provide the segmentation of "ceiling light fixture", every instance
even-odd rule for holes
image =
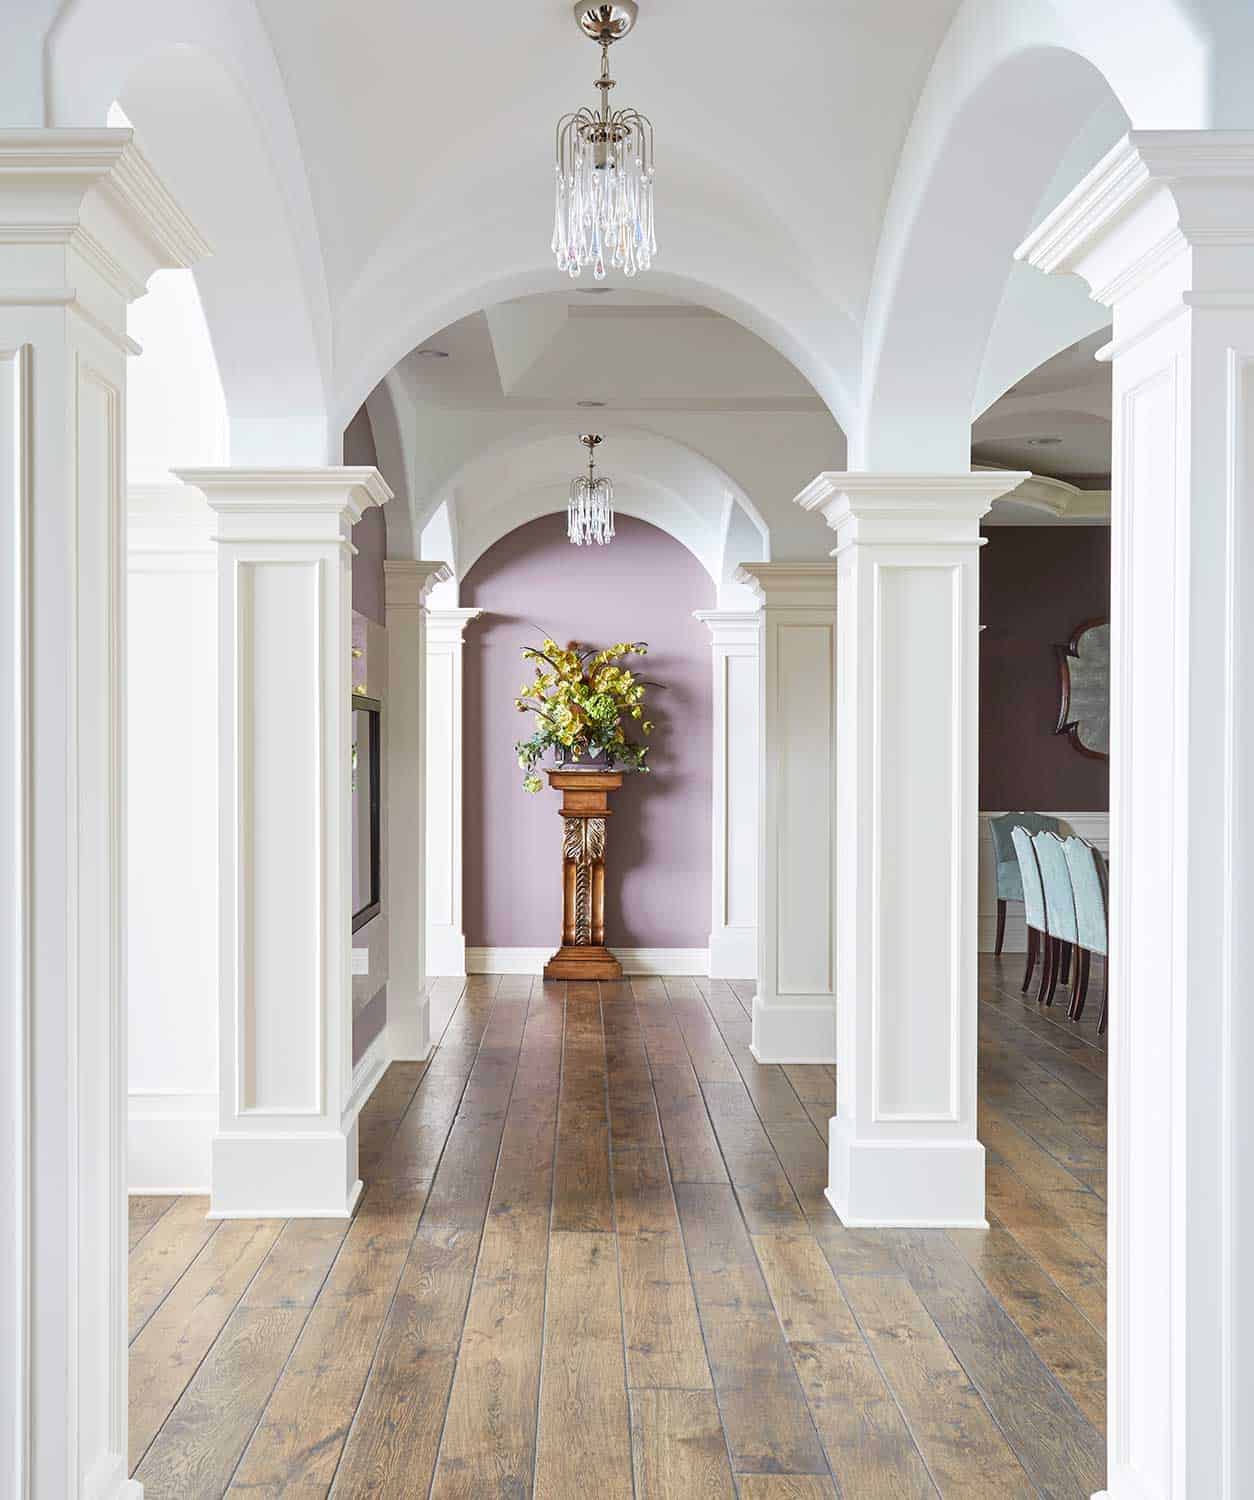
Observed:
[[[635,0],[592,5],[579,0],[573,14],[582,32],[602,48],[601,72],[595,86],[602,92],[599,109],[585,107],[562,117],[557,126],[555,223],[551,247],[559,269],[576,278],[590,264],[597,281],[604,279],[609,268],[621,269],[627,278],[649,268],[656,251],[653,208],[654,151],[652,122],[633,109],[611,110],[609,95],[615,84],[609,73],[609,46],[630,33],[638,16]]]
[[[416,351],[418,357],[433,359],[446,359],[450,356],[447,351],[436,348],[421,348]]]
[[[1025,444],[1029,446],[1054,446],[1061,445],[1063,439],[1058,436],[1049,435],[1030,437],[1025,439]]]
[[[606,544],[614,538],[613,507],[613,484],[609,478],[595,476],[595,449],[603,440],[600,434],[581,434],[579,441],[588,448],[588,473],[571,481],[568,509],[568,538],[575,545]]]

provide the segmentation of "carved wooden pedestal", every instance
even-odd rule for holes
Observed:
[[[622,967],[604,946],[604,861],[609,794],[622,785],[622,773],[551,770],[547,772],[550,785],[563,793],[563,932],[562,945],[544,968],[544,978],[560,980],[609,980],[622,978]]]

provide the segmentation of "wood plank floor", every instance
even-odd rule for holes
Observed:
[[[981,959],[981,1137],[988,1151],[989,1231],[847,1231],[823,1200],[834,1069],[760,1066],[749,1053],[751,985],[682,978],[565,985],[514,977],[440,981],[434,1001],[443,1035],[428,1064],[394,1064],[361,1115],[362,1201],[353,1221],[206,1221],[204,1199],[131,1199],[130,1464],[151,1500],[233,1495],[572,1500],[803,1500],[1034,1496],[1082,1500],[1104,1487],[1105,1042],[1096,1036],[1097,1004],[1077,1027],[1019,996],[1020,958]]]

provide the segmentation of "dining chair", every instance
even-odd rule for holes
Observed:
[[[1025,828],[1016,826],[1011,831],[1011,841],[1019,870],[1027,933],[1027,959],[1021,990],[1026,993],[1030,985],[1038,956],[1042,957],[1042,974],[1038,1001],[1043,997],[1049,973],[1044,958],[1049,946],[1043,883],[1031,835]]]
[[[1024,890],[1017,853],[1012,840],[1012,832],[1015,827],[1024,828],[1030,834],[1042,831],[1060,832],[1062,826],[1059,819],[1042,814],[1029,812],[1009,812],[990,819],[989,825],[995,860],[997,916],[994,954],[1002,954],[1006,921],[1007,901],[1024,902]]]
[[[1071,953],[1077,943],[1076,911],[1069,869],[1062,839],[1052,832],[1044,831],[1033,834],[1032,841],[1043,883],[1048,935],[1046,961],[1050,972],[1043,1003],[1051,1006],[1059,979],[1065,983],[1069,977]]]
[[[1102,1003],[1098,1027],[1099,1034],[1104,1034],[1107,1023],[1109,981],[1108,888],[1106,865],[1101,853],[1087,841],[1073,836],[1064,841],[1064,852],[1070,875],[1075,907],[1079,956],[1079,969],[1068,1014],[1071,1020],[1078,1021],[1084,1010],[1090,977],[1091,955],[1097,952],[1103,959]]]

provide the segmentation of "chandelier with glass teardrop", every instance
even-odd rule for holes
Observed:
[[[616,83],[609,75],[609,46],[629,34],[638,16],[635,0],[594,5],[581,0],[574,7],[575,19],[582,32],[601,46],[600,105],[595,110],[585,107],[562,117],[557,127],[555,219],[552,246],[558,268],[575,278],[590,264],[596,280],[602,280],[612,268],[629,277],[649,268],[657,249],[654,227],[653,185],[654,171],[653,128],[647,117],[632,109],[611,110],[609,96]]]
[[[600,434],[582,434],[579,441],[588,448],[588,472],[571,481],[568,509],[568,539],[576,545],[607,544],[614,538],[613,483],[608,477],[595,475],[595,449],[603,440]]]

